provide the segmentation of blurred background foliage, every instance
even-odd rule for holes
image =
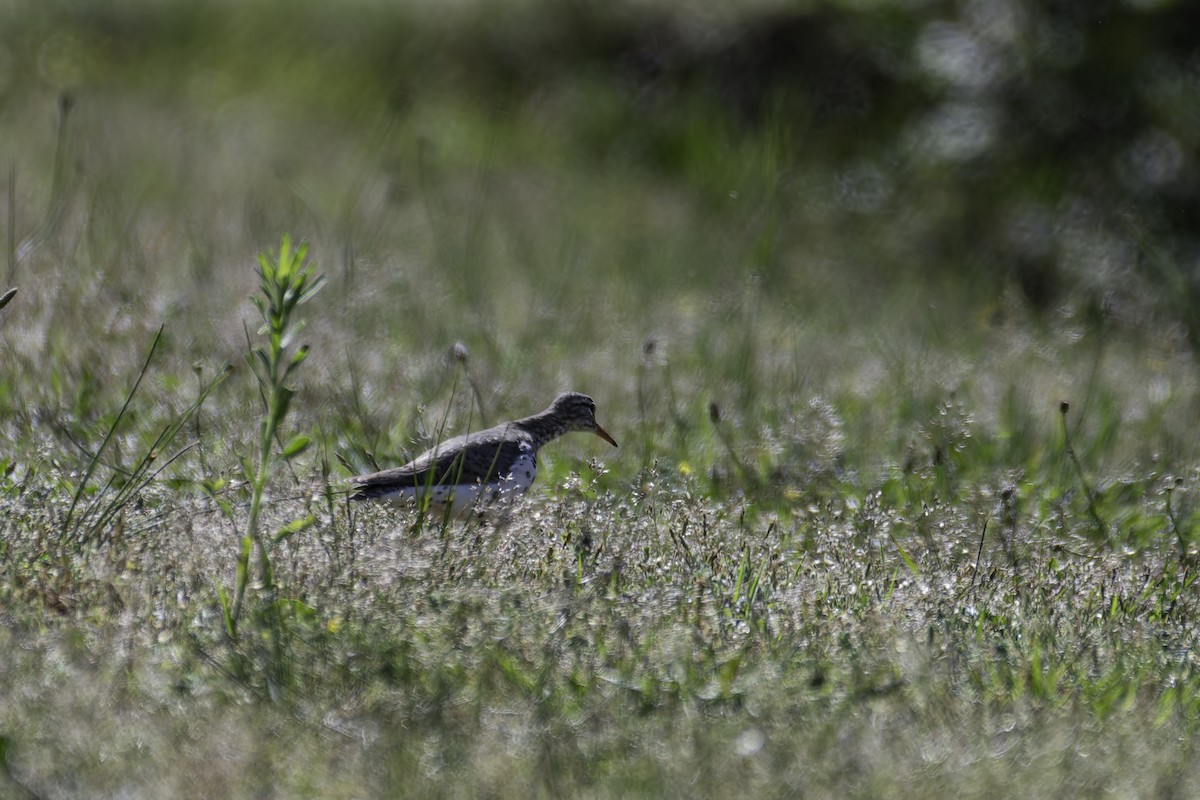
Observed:
[[[494,386],[533,372],[533,385],[586,384],[589,374],[633,370],[684,350],[746,409],[764,389],[763,374],[793,376],[785,389],[798,392],[813,363],[848,364],[837,348],[867,334],[886,352],[896,324],[933,347],[1002,326],[1104,330],[1187,354],[1200,338],[1200,237],[1195,218],[1200,102],[1200,10],[1190,3],[1161,0],[666,3],[648,2],[120,2],[7,2],[0,13],[0,155],[8,167],[8,285],[21,285],[21,310],[6,312],[10,339],[31,365],[48,355],[83,381],[120,335],[144,336],[164,317],[180,356],[238,360],[253,255],[287,231],[314,242],[314,255],[334,280],[325,330],[332,395],[345,394],[345,359],[357,364],[367,385],[400,362],[422,375],[460,338],[485,360]],[[545,365],[585,342],[596,342],[594,365],[565,377]],[[102,335],[78,342],[80,307],[97,316]],[[894,370],[922,370],[922,358],[891,354]]]
[[[731,194],[754,190],[773,240],[756,269],[782,270],[818,220],[844,231],[844,246],[869,233],[895,242],[871,267],[884,279],[896,268],[980,283],[989,291],[1012,284],[1037,308],[1049,308],[1071,288],[1113,292],[1122,300],[1149,291],[1173,308],[1195,302],[1197,249],[1195,152],[1200,131],[1200,55],[1196,51],[1200,11],[1188,3],[1157,0],[1031,3],[1010,0],[964,2],[652,3],[239,3],[210,0],[196,3],[143,2],[6,4],[0,94],[10,122],[36,98],[58,91],[112,101],[133,91],[148,104],[184,105],[220,129],[242,101],[270,98],[306,127],[295,130],[292,152],[273,154],[286,169],[288,156],[338,161],[323,135],[372,118],[385,131],[449,103],[469,105],[514,140],[489,145],[508,159],[579,159],[597,170],[633,171],[678,183],[704,212],[727,213]]]
[[[1195,167],[1199,9],[1167,0],[1031,3],[1009,0],[948,3],[925,2],[715,3],[701,9],[667,3],[420,3],[168,2],[78,3],[6,3],[0,92],[9,115],[46,91],[94,93],[137,90],[156,103],[194,104],[210,114],[266,89],[282,104],[301,104],[303,118],[326,117],[330,127],[374,113],[395,124],[447,94],[496,117],[521,117],[571,154],[608,167],[643,170],[687,183],[711,203],[723,203],[731,176],[689,173],[711,146],[767,136],[775,142],[777,162],[759,178],[776,186],[782,205],[826,205],[852,228],[897,216],[919,196],[921,212],[938,222],[908,244],[929,247],[923,268],[951,262],[977,266],[979,275],[1013,277],[1039,305],[1052,298],[1055,279],[1068,280],[1086,221],[1115,237],[1178,234],[1164,254],[1194,258]],[[1135,240],[1126,248],[1133,263],[1142,249]]]

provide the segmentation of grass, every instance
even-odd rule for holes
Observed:
[[[742,129],[699,91],[631,128],[619,79],[586,69],[546,84],[535,103],[481,105],[493,85],[435,70],[435,88],[390,96],[374,63],[398,18],[369,16],[335,30],[314,6],[297,13],[305,38],[323,32],[349,61],[325,60],[290,41],[271,46],[268,6],[244,13],[234,35],[256,42],[252,83],[200,9],[135,16],[159,34],[126,60],[67,12],[18,19],[43,56],[2,117],[9,275],[0,320],[0,793],[35,797],[280,796],[980,797],[1189,796],[1198,784],[1197,547],[1200,383],[1181,323],[1159,304],[1112,279],[1110,306],[1078,286],[1045,312],[1009,284],[983,291],[929,249],[930,231],[950,223],[956,180],[911,163],[907,186],[941,188],[928,208],[888,199],[874,214],[835,208],[836,151],[798,147],[800,122]],[[464,524],[416,524],[417,514],[342,501],[349,474],[401,463],[440,437],[537,410],[563,388],[589,392],[619,451],[570,435],[545,449],[534,489],[513,511]],[[309,252],[328,280],[304,307],[306,351],[293,350],[272,292],[271,272]],[[58,52],[91,60],[64,104]],[[395,51],[395,69],[419,69],[422,46]],[[286,230],[300,242],[258,263]],[[138,38],[132,23],[105,36]],[[174,61],[173,48],[211,62]],[[451,22],[478,37],[468,14]]]

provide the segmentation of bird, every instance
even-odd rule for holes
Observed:
[[[537,475],[537,453],[542,446],[568,432],[577,431],[592,432],[616,448],[618,443],[595,419],[595,403],[591,397],[577,392],[561,393],[543,412],[476,432],[458,436],[440,443],[402,466],[352,478],[349,499],[355,501],[382,500],[410,504],[427,511],[455,516],[498,500],[510,499],[525,493]]]

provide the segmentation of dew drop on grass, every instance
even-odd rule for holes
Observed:
[[[745,757],[751,756],[761,750],[765,740],[764,736],[760,730],[756,728],[749,728],[740,734],[735,741],[735,750],[738,755]]]

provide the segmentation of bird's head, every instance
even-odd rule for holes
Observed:
[[[591,397],[577,392],[567,392],[558,396],[551,405],[548,411],[563,421],[569,431],[588,431],[592,432],[612,445],[617,448],[617,442],[600,426],[595,417],[595,403]]]

